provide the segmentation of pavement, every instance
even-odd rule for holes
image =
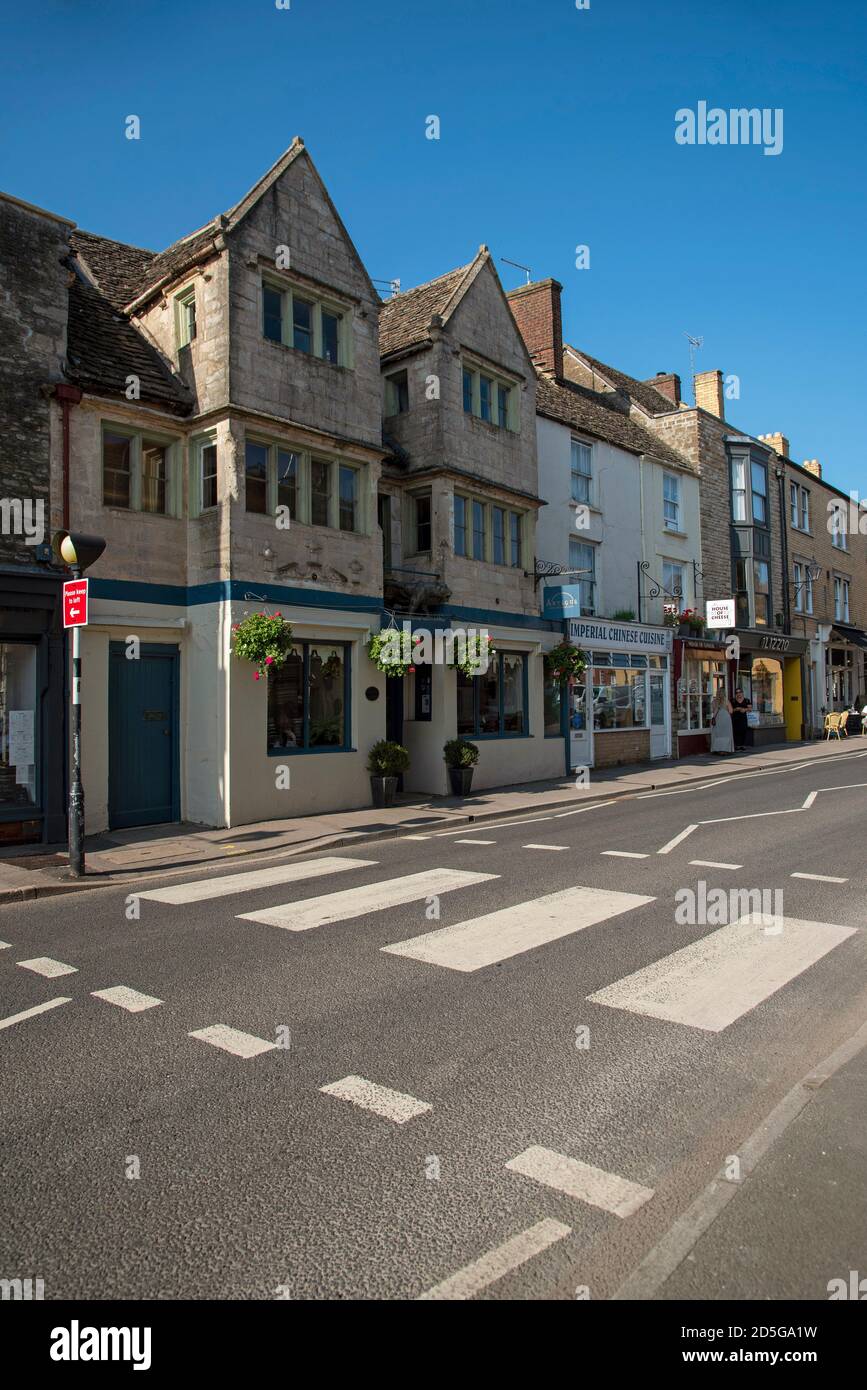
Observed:
[[[98,883],[127,882],[194,865],[273,853],[307,853],[318,848],[337,848],[356,842],[388,838],[437,824],[465,824],[575,803],[576,797],[604,792],[607,797],[636,795],[649,791],[698,784],[709,779],[773,769],[819,758],[839,758],[858,751],[861,738],[788,744],[723,758],[707,755],[629,767],[593,770],[589,786],[578,788],[572,778],[540,781],[474,793],[466,798],[403,795],[392,808],[358,810],[261,822],[225,830],[178,824],[87,836],[85,843],[87,870],[85,879],[70,879],[65,846],[12,848],[0,852],[0,904],[76,891]]]
[[[0,906],[0,1077],[4,1098],[4,1182],[0,1190],[0,1278],[44,1278],[46,1298],[489,1300],[829,1298],[829,1280],[864,1276],[867,933],[863,829],[867,792],[867,743],[792,761],[764,754],[737,774],[675,779],[660,787],[541,803],[473,824],[440,822],[361,842],[150,871],[146,883],[111,882],[80,895],[71,914],[39,899]]]

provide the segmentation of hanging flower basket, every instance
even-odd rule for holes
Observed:
[[[254,679],[258,680],[272,669],[276,669],[284,664],[292,650],[293,627],[280,613],[268,614],[261,612],[248,615],[238,624],[232,625],[232,653],[236,658],[250,662],[255,668]]]
[[[447,665],[469,677],[475,677],[486,670],[491,659],[495,654],[493,638],[479,634],[467,634],[463,646],[464,656],[459,656],[460,646],[456,640],[453,649],[453,656]]]
[[[586,654],[573,645],[564,641],[545,654],[544,660],[546,669],[555,679],[576,678],[585,671],[587,664]]]
[[[377,669],[388,678],[400,678],[416,669],[410,660],[402,660],[403,641],[402,636],[398,629],[391,627],[373,635],[367,645],[368,657]]]

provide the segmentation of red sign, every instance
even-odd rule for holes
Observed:
[[[64,628],[86,625],[88,621],[88,589],[89,579],[65,581],[63,585],[63,618]]]

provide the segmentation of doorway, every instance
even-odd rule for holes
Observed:
[[[650,752],[651,760],[669,757],[667,703],[668,670],[650,670],[649,675]]]
[[[590,667],[572,681],[569,688],[569,703],[568,708],[570,769],[575,770],[581,767],[591,767],[593,763],[592,724],[592,709],[589,702],[592,690]]]
[[[116,829],[172,822],[180,819],[179,774],[179,647],[167,644],[141,644],[139,658],[128,660],[126,643],[111,642],[109,652],[109,828]]]

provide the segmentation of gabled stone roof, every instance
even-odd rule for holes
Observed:
[[[564,344],[564,352],[573,351],[611,387],[626,394],[650,415],[667,414],[678,409],[672,400],[647,383],[634,378],[600,361],[582,350],[574,349]]]
[[[82,389],[97,394],[126,397],[127,377],[136,376],[139,381],[140,400],[160,407],[178,415],[190,414],[193,406],[191,393],[165,363],[159,354],[104,292],[76,277],[70,287],[67,347],[68,376]]]
[[[636,454],[645,454],[691,472],[695,471],[687,458],[644,428],[628,415],[609,393],[595,392],[576,383],[556,379],[544,373],[537,373],[536,410],[538,414],[553,419]]]
[[[486,250],[481,252],[471,262],[410,290],[402,292],[383,302],[380,312],[380,353],[383,357],[421,345],[429,341],[429,327],[432,316],[439,315],[444,321],[453,310],[476,271],[488,254]]]

